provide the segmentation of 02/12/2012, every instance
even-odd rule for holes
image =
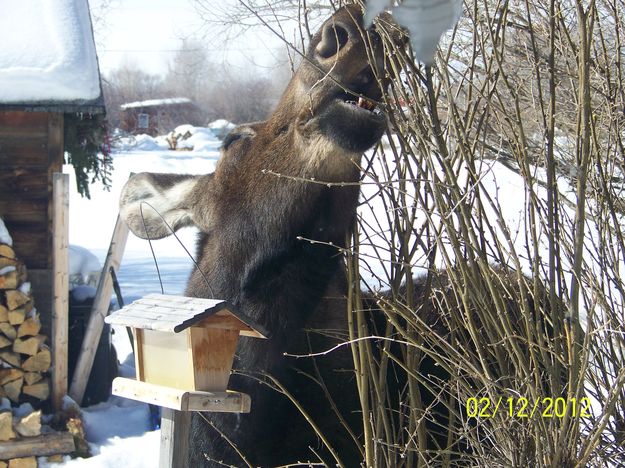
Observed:
[[[478,398],[474,397],[468,398],[465,406],[467,418],[493,418],[499,414],[521,419],[544,418],[564,418],[565,416],[587,418],[591,417],[590,408],[590,400],[587,396],[579,399],[573,398],[568,399],[563,397],[554,398],[550,397],[536,398],[532,400],[524,397],[502,397],[495,399],[487,397]]]

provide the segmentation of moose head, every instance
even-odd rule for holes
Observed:
[[[172,234],[167,224],[174,230],[187,225],[194,225],[206,232],[210,231],[215,210],[210,206],[221,202],[212,196],[216,192],[223,192],[223,187],[214,187],[226,180],[227,187],[245,179],[250,199],[262,197],[261,186],[268,184],[275,186],[277,176],[262,177],[266,173],[325,181],[355,181],[359,176],[358,163],[363,152],[378,142],[386,127],[386,119],[379,105],[383,88],[388,81],[383,51],[379,36],[374,30],[364,31],[362,27],[362,15],[357,7],[351,6],[340,10],[328,20],[312,39],[307,53],[273,113],[267,121],[238,127],[227,136],[223,143],[221,159],[214,174],[199,176],[142,173],[135,176],[128,182],[121,196],[120,206],[122,215],[134,234],[142,238],[158,239]]]

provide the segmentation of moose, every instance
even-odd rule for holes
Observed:
[[[378,105],[389,78],[381,39],[374,28],[364,29],[361,9],[353,4],[337,11],[311,39],[307,53],[270,117],[266,121],[237,127],[224,139],[215,173],[203,175],[140,173],[130,178],[123,190],[120,202],[121,215],[134,234],[145,239],[159,239],[184,226],[197,226],[200,231],[197,243],[197,269],[191,274],[186,291],[188,296],[226,299],[270,332],[269,340],[240,339],[229,388],[252,395],[252,412],[241,415],[220,414],[193,415],[188,466],[275,466],[322,458],[325,463],[335,465],[337,453],[345,466],[357,466],[362,459],[353,437],[344,426],[358,427],[357,398],[351,361],[347,351],[334,353],[312,365],[309,359],[295,360],[284,355],[325,349],[343,339],[347,327],[344,297],[346,286],[339,247],[343,246],[356,214],[362,154],[378,142],[387,127],[386,118]],[[319,441],[310,421],[328,437],[334,456]],[[341,408],[329,404],[327,395],[333,396]],[[342,412],[343,425],[335,413]],[[402,41],[400,30],[394,40]],[[299,402],[299,410],[291,400]],[[307,413],[307,422],[300,409]]]

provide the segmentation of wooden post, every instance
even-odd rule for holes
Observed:
[[[117,272],[122,258],[129,232],[128,228],[122,219],[118,216],[101,277],[100,278],[89,321],[84,337],[72,381],[69,394],[77,403],[81,404],[88,381],[104,324],[104,320],[108,313],[113,286],[111,277],[109,273],[111,268]]]
[[[52,254],[53,278],[52,334],[53,367],[52,376],[52,402],[54,410],[59,411],[62,406],[62,399],[67,394],[68,384],[67,380],[68,374],[68,331],[69,321],[68,317],[69,307],[68,301],[69,285],[68,279],[69,275],[69,252],[68,247],[69,225],[69,175],[60,173],[53,173],[53,250]]]
[[[187,466],[189,441],[189,431],[192,412],[186,411],[180,411],[163,407],[161,419],[161,441],[159,463],[159,468],[174,468]]]

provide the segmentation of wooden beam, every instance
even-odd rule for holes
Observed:
[[[168,408],[163,408],[161,419],[161,440],[159,462],[159,468],[171,468],[187,466],[188,462],[189,436],[191,413],[184,411],[179,411]]]
[[[104,320],[108,313],[113,286],[111,276],[109,272],[111,268],[117,273],[122,258],[129,231],[127,226],[122,219],[118,216],[109,248],[94,300],[89,321],[84,337],[70,388],[69,394],[77,403],[81,405],[104,324]]]
[[[72,435],[67,432],[60,432],[56,433],[48,433],[40,436],[21,439],[16,439],[6,442],[0,442],[0,460],[5,460],[33,456],[42,456],[71,453],[75,450],[74,440]]]
[[[206,411],[217,412],[248,413],[251,408],[251,398],[246,394],[232,391],[218,392],[187,391],[148,383],[126,378],[119,377],[113,380],[113,394],[119,396],[180,411]]]
[[[67,394],[68,386],[68,352],[69,304],[68,300],[69,288],[69,178],[68,174],[53,173],[53,251],[52,255],[53,273],[52,335],[53,370],[52,375],[52,403],[55,411],[61,410],[63,397]]]
[[[46,248],[48,255],[46,268],[52,269],[53,255],[53,239],[54,195],[54,173],[61,173],[64,159],[64,117],[62,113],[57,113],[53,112],[47,114],[48,118],[48,139],[47,144],[48,162],[47,181],[48,179],[47,214],[47,225],[48,241]]]

